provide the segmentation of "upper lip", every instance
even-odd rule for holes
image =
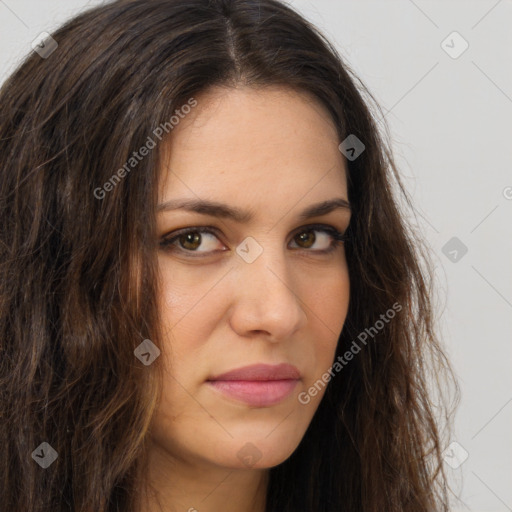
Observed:
[[[241,367],[209,378],[208,381],[216,381],[220,380],[227,381],[261,381],[284,380],[293,380],[300,379],[301,376],[299,371],[295,366],[285,363],[275,365],[263,364],[257,364]]]

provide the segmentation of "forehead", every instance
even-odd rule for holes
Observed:
[[[308,94],[282,87],[244,88],[213,88],[196,97],[197,105],[190,113],[182,117],[162,145],[162,164],[159,186],[159,200],[163,201],[174,197],[207,198],[232,202],[259,201],[264,206],[266,200],[293,204],[307,194],[309,199],[322,199],[334,195],[347,197],[345,159],[338,149],[339,142],[336,128],[326,108],[315,98]]]

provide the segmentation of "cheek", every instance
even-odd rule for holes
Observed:
[[[315,287],[315,291],[304,295],[304,301],[307,305],[310,332],[315,342],[313,346],[314,354],[310,354],[315,362],[313,372],[308,376],[309,384],[321,377],[333,364],[338,340],[346,319],[350,298],[350,289],[348,272],[345,266],[335,272],[331,272],[329,279],[323,279],[321,285]]]
[[[324,329],[337,337],[341,331],[343,325],[348,311],[350,296],[350,285],[348,271],[345,265],[341,267],[333,270],[329,274],[315,280],[315,282],[308,282],[303,284],[302,295],[304,299],[311,322],[323,324]]]
[[[164,330],[164,335],[172,346],[177,358],[181,352],[192,352],[208,339],[206,335],[211,331],[222,313],[222,303],[217,299],[219,291],[223,288],[222,276],[204,268],[196,267],[179,269],[176,264],[177,271],[171,273],[172,264],[164,262],[161,267],[161,294],[159,298],[159,308]]]

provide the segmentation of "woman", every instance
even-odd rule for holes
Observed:
[[[441,454],[444,446],[429,388],[450,370],[434,333],[429,267],[427,255],[404,221],[392,184],[407,199],[386,141],[380,136],[369,105],[372,98],[329,43],[297,13],[275,0],[133,0],[113,2],[81,14],[42,41],[0,89],[2,260],[1,280],[2,506],[9,511],[303,511],[422,511],[449,510]]]

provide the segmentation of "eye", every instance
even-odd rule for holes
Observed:
[[[338,244],[342,242],[342,234],[332,227],[311,227],[303,228],[295,234],[293,240],[298,242],[300,249],[310,249],[316,243],[321,246],[312,252],[326,253],[335,249]],[[320,236],[319,236],[314,233],[320,233]]]
[[[214,229],[206,227],[199,227],[195,228],[187,228],[174,233],[174,236],[162,239],[159,245],[167,250],[176,250],[184,252],[206,253],[211,252],[215,252],[215,243],[213,239],[217,238],[216,234]],[[207,247],[202,251],[198,251],[197,248],[202,245]],[[181,247],[176,247],[177,242]],[[204,243],[204,239],[206,239],[206,243]]]
[[[211,227],[196,227],[192,228],[185,228],[163,238],[160,242],[160,247],[166,251],[179,252],[191,257],[199,257],[216,252],[224,251],[225,249],[215,250],[216,243],[221,243],[218,238],[218,229]],[[346,235],[341,233],[333,226],[317,224],[303,227],[295,231],[292,240],[297,245],[299,250],[320,254],[326,254],[335,250],[349,238]],[[321,246],[314,249],[310,249],[316,245]],[[198,250],[201,246],[204,250]],[[320,232],[320,236],[315,235]]]

